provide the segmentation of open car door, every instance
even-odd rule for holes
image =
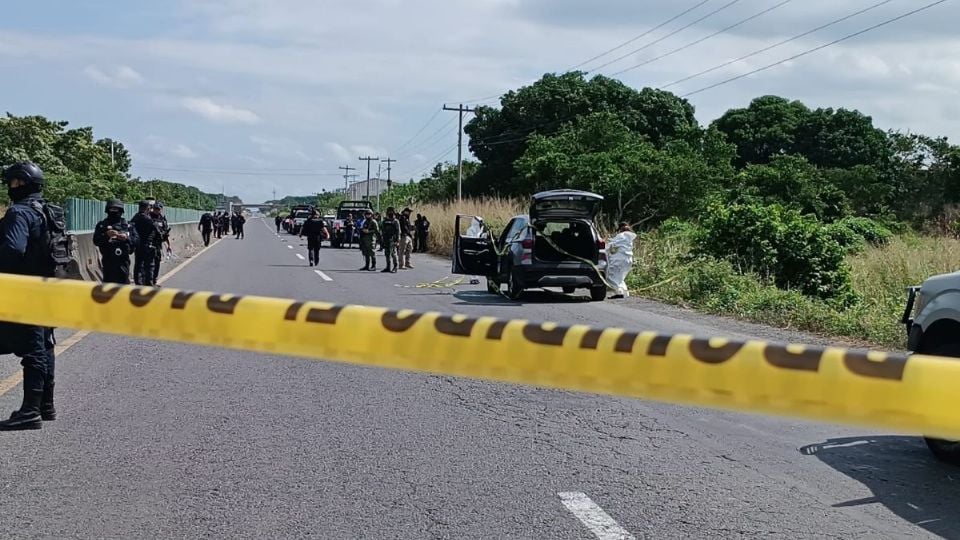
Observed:
[[[493,276],[496,271],[496,253],[494,247],[494,239],[480,216],[456,215],[455,234],[453,250],[452,273],[464,275]]]

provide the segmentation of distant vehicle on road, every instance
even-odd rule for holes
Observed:
[[[506,296],[517,300],[528,288],[560,287],[567,295],[578,289],[588,289],[593,301],[602,301],[606,298],[607,288],[604,276],[607,260],[605,241],[596,228],[594,221],[603,200],[602,196],[589,192],[573,190],[556,190],[539,193],[533,196],[528,214],[515,216],[500,235],[495,237],[485,224],[482,217],[457,215],[453,255],[453,274],[486,276],[488,291],[499,293],[503,283],[507,286]]]
[[[345,242],[345,235],[344,222],[351,213],[355,219],[362,216],[365,211],[369,210],[373,211],[373,205],[368,201],[342,201],[338,206],[334,219],[329,222],[328,225],[331,231],[331,246],[335,248],[342,248]],[[357,242],[356,237],[353,241]]]
[[[929,277],[921,286],[908,288],[908,300],[902,319],[908,334],[908,349],[914,353],[960,358],[960,272]],[[951,441],[927,437],[926,441],[929,448],[939,460],[960,465],[960,441]]]
[[[292,207],[290,216],[292,220],[289,227],[288,232],[294,235],[298,235],[303,224],[309,217],[312,209],[312,207],[307,205],[298,205]]]

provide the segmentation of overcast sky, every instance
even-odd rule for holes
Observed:
[[[704,0],[162,0],[135,3],[127,0],[35,0],[5,3],[0,25],[1,105],[15,115],[37,114],[94,127],[96,136],[121,140],[133,151],[135,175],[169,179],[241,196],[246,202],[259,202],[278,194],[303,194],[343,186],[341,164],[366,170],[356,158],[366,155],[397,158],[393,177],[408,178],[441,158],[455,159],[456,113],[442,112],[414,141],[403,146],[442,105],[497,94],[534,80],[546,72],[561,72],[647,31]],[[950,0],[927,11],[764,72],[689,97],[704,125],[732,107],[741,107],[760,94],[778,94],[819,106],[859,108],[880,126],[960,139],[960,3]],[[746,23],[679,52],[617,76],[633,87],[662,86],[876,4],[879,0],[792,0]],[[783,2],[779,0],[709,0],[686,15],[623,48],[583,66],[585,70],[625,57],[593,72],[608,75],[663,55]],[[669,88],[681,95],[791,56],[928,4],[934,0],[892,0],[872,10],[796,41]]]

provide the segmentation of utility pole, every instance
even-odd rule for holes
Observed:
[[[355,170],[357,169],[349,166],[341,166],[338,168],[345,171],[344,177],[345,181],[345,192],[349,190],[349,179],[351,170]]]
[[[350,179],[355,179],[359,176],[356,173],[351,175],[345,175],[347,182],[347,186],[346,190],[345,195],[349,200],[354,200],[358,198],[353,196],[351,187],[350,183]]]
[[[457,191],[458,201],[462,200],[462,178],[463,174],[462,163],[462,150],[463,128],[463,121],[464,113],[471,113],[475,112],[476,108],[465,107],[461,103],[458,108],[449,107],[446,105],[443,106],[443,110],[448,111],[457,111],[459,115],[458,146],[458,184]]]
[[[397,162],[397,160],[389,158],[382,160],[383,162],[387,163],[387,191],[389,192],[392,186],[391,171],[392,170],[391,165],[392,163]]]
[[[276,201],[276,189],[274,189],[273,192],[273,200]]]
[[[378,157],[372,157],[368,156],[365,158],[363,157],[357,158],[361,161],[366,161],[367,164],[366,197],[369,202],[370,194],[370,180],[371,178],[370,173],[371,161],[378,160],[379,162],[380,158]]]

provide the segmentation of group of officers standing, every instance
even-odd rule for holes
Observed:
[[[244,227],[246,220],[241,211],[237,211],[234,215],[230,215],[226,212],[216,212],[212,214],[208,212],[202,215],[198,224],[198,229],[201,233],[205,246],[209,246],[211,239],[214,234],[217,239],[221,238],[226,234],[230,234],[231,229],[233,230],[235,239],[244,239]]]
[[[172,253],[170,241],[170,227],[163,213],[163,205],[160,201],[148,200],[141,201],[138,206],[139,212],[129,222],[123,217],[124,205],[119,199],[113,199],[106,204],[107,218],[97,224],[93,236],[93,241],[100,251],[104,283],[130,284],[130,256],[135,255],[133,278],[135,285],[156,286],[164,250],[168,254]]]

